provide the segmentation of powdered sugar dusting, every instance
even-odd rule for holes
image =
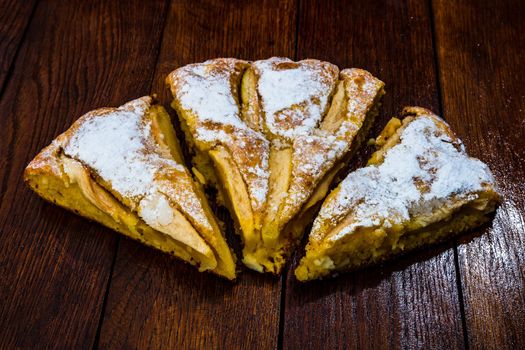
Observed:
[[[256,114],[264,133],[252,129],[245,123],[237,100],[239,86],[235,86],[244,70],[250,66],[248,62],[232,59],[216,59],[179,68],[170,74],[168,78],[175,100],[175,108],[180,108],[182,117],[189,119],[187,123],[198,150],[205,153],[219,145],[227,147],[246,184],[254,211],[265,210],[268,193],[270,141],[273,149],[292,148],[292,171],[288,192],[281,197],[279,219],[283,225],[296,214],[310,197],[323,177],[350,148],[354,139],[383,84],[369,73],[358,69],[344,70],[340,76],[345,83],[345,98],[351,105],[345,114],[338,130],[329,131],[319,127],[328,110],[330,100],[339,80],[339,69],[330,63],[311,59],[295,62],[289,59],[275,57],[251,63],[251,68],[255,74],[256,96],[261,105],[252,105],[252,101],[243,101],[248,115]]]
[[[89,117],[80,125],[73,136],[64,148],[66,154],[81,161],[96,171],[101,178],[110,183],[114,190],[127,197],[140,197],[149,191],[154,180],[159,164],[173,167],[183,172],[182,166],[171,159],[161,158],[157,152],[146,152],[146,148],[153,138],[151,131],[151,122],[142,119],[149,105],[141,100],[136,100],[126,106],[104,115]]]
[[[203,151],[209,150],[217,145],[224,145],[231,152],[244,180],[247,185],[253,210],[262,210],[266,201],[269,175],[268,164],[269,143],[263,134],[250,128],[240,117],[240,109],[235,97],[238,92],[238,88],[235,84],[235,74],[242,74],[244,61],[233,59],[218,59],[182,67],[171,73],[170,78],[172,79],[174,96],[182,109],[189,111],[198,119],[194,122],[188,123],[194,138],[199,142],[195,145]]]
[[[149,105],[142,101],[136,99],[132,104],[128,104],[126,109],[121,109],[99,116],[88,117],[78,128],[75,133],[64,148],[66,154],[81,161],[96,171],[101,178],[111,183],[112,188],[126,197],[139,197],[148,192],[154,179],[156,169],[156,165],[159,161],[177,168],[181,166],[172,160],[162,159],[155,153],[145,153],[145,140],[151,138],[151,124],[141,119]]]
[[[335,162],[346,152],[349,147],[349,140],[338,139],[335,135],[325,135],[321,136],[315,135],[297,137],[294,141],[294,147],[292,177],[294,180],[290,185],[289,194],[285,201],[290,208],[297,208],[308,199],[322,177],[333,167]]]
[[[451,198],[462,199],[473,199],[478,191],[482,191],[488,184],[494,184],[494,178],[486,165],[477,159],[468,157],[460,141],[452,138],[439,127],[438,123],[445,123],[434,116],[422,115],[409,122],[402,132],[400,142],[386,152],[383,163],[362,168],[350,174],[341,184],[336,196],[324,204],[312,230],[312,238],[320,240],[320,225],[324,222],[331,222],[335,225],[351,211],[353,222],[330,239],[336,240],[352,232],[358,227],[376,227],[381,225],[387,227],[405,222],[414,214],[429,213]]]
[[[224,62],[231,65],[226,69],[220,70],[216,69],[211,60],[200,64],[194,64],[186,66],[177,71],[177,77],[184,79],[184,83],[178,85],[177,97],[181,104],[182,108],[192,111],[197,114],[201,122],[206,121],[222,125],[230,125],[239,128],[246,128],[239,116],[239,108],[232,93],[231,72],[235,68],[234,63],[224,60]],[[213,137],[207,136],[209,139]],[[198,130],[204,132],[204,130]]]
[[[292,168],[292,177],[288,193],[285,199],[286,218],[290,218],[298,212],[311,195],[325,175],[351,148],[355,137],[372,107],[383,85],[381,81],[372,76],[369,72],[359,69],[346,69],[341,72],[341,86],[344,90],[344,100],[347,102],[341,124],[336,130],[326,130],[318,125],[310,129],[295,128],[291,140],[283,138],[284,143],[291,141],[293,149]],[[310,70],[317,75],[317,79],[325,84],[323,96],[314,96],[310,101],[324,101],[336,85],[337,68],[327,63],[314,60],[307,60],[296,63],[306,70]],[[284,109],[282,115],[293,115],[292,112],[301,114],[308,119],[310,110],[301,106],[291,105]],[[327,112],[322,104],[318,115],[320,119]],[[307,90],[312,94],[316,92],[315,86],[319,83],[314,81],[314,89]]]
[[[291,139],[295,136],[308,133],[318,126],[327,107],[328,99],[334,88],[337,78],[337,68],[325,62],[315,61],[310,62],[306,61],[296,63],[286,58],[274,58],[253,62],[259,76],[258,85],[258,91],[261,98],[265,117],[265,124],[269,131],[278,136]]]
[[[261,155],[261,163],[249,168],[248,171],[253,178],[252,182],[254,185],[249,188],[250,197],[254,199],[255,202],[260,204],[265,203],[268,191],[268,179],[269,175],[268,168],[268,163],[269,157],[268,153],[266,153]]]
[[[145,117],[151,103],[151,98],[146,97],[129,102],[117,109],[110,109],[95,111],[86,115],[78,122],[73,134],[67,143],[63,145],[64,153],[68,156],[78,160],[90,168],[102,179],[109,184],[113,190],[131,202],[133,211],[141,206],[141,200],[159,192],[166,193],[169,198],[197,221],[211,228],[203,212],[201,204],[193,192],[187,191],[190,179],[186,169],[169,156],[169,150],[165,149],[155,141],[152,131],[151,119]],[[169,181],[161,180],[166,174],[170,177]],[[181,194],[180,187],[184,188],[186,192]],[[152,217],[148,215],[145,219]]]
[[[342,70],[340,74],[346,83],[345,88],[347,96],[351,96],[347,101],[346,112],[347,116],[337,131],[336,134],[340,137],[348,139],[353,139],[354,135],[358,132],[361,127],[363,118],[370,109],[375,101],[377,96],[383,85],[381,81],[372,76],[369,72],[356,68]]]

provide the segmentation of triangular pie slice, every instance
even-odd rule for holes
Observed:
[[[406,107],[403,114],[405,118],[401,120],[392,118],[375,142],[379,148],[371,157],[367,166],[350,173],[326,199],[313,225],[305,255],[295,272],[297,278],[302,281],[316,279],[383,261],[389,258],[429,244],[441,241],[453,235],[477,226],[487,221],[500,199],[493,176],[487,166],[479,160],[468,156],[461,141],[457,138],[444,121],[426,109],[415,107]]]
[[[168,75],[167,81],[174,97],[173,106],[180,118],[189,144],[194,153],[194,171],[202,181],[216,186],[238,225],[244,243],[243,263],[254,270],[279,273],[316,211],[317,203],[324,198],[338,171],[344,166],[366,134],[377,112],[384,84],[368,72],[358,69],[346,69],[340,72],[337,67],[329,63],[311,59],[295,62],[285,58],[272,58],[251,63],[235,59],[216,59],[179,68]]]
[[[96,221],[129,237],[181,259],[198,267],[200,271],[210,271],[229,279],[235,279],[236,271],[234,256],[230,250],[206,199],[200,184],[194,181],[189,171],[185,168],[177,139],[169,117],[165,110],[150,97],[143,97],[129,102],[118,108],[103,108],[87,113],[76,121],[72,126],[38,154],[25,170],[25,180],[32,189],[45,199],[89,219]]]

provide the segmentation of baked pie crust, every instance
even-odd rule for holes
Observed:
[[[455,234],[477,226],[489,220],[500,198],[495,186],[495,181],[488,167],[480,161],[467,155],[463,145],[444,121],[429,111],[418,107],[409,107],[404,110],[404,120],[393,118],[377,139],[376,145],[380,148],[371,156],[367,166],[350,173],[326,199],[313,225],[305,255],[295,272],[296,277],[302,281],[316,279],[331,275],[339,271],[351,270],[370,264],[377,263],[396,255],[443,240]]]
[[[25,170],[24,181],[39,195],[49,201],[198,267],[200,271],[210,271],[229,279],[236,277],[235,259],[205,197],[202,184],[218,188],[218,199],[229,208],[243,240],[243,263],[251,269],[279,274],[331,186],[363,140],[378,111],[385,84],[360,68],[340,70],[330,63],[310,59],[297,62],[276,57],[253,62],[234,59],[216,59],[182,67],[169,74],[167,81],[174,97],[173,106],[180,118],[187,142],[194,154],[192,173],[185,167],[181,151],[168,113],[149,96],[131,101],[118,108],[103,108],[87,113],[37,155]],[[490,171],[484,163],[467,155],[463,145],[445,122],[428,110],[418,107],[406,107],[402,119],[392,118],[374,143],[378,148],[365,167],[350,174],[325,200],[311,230],[305,254],[294,274],[302,281],[321,278],[383,261],[391,257],[437,242],[486,222],[501,199]]]
[[[262,272],[280,273],[288,257],[312,219],[320,202],[326,194],[338,171],[342,169],[366,134],[377,112],[384,84],[368,72],[358,69],[346,69],[340,72],[336,65],[312,59],[294,62],[287,58],[274,58],[252,62],[235,59],[215,59],[179,68],[168,75],[167,82],[174,97],[172,106],[177,112],[186,135],[186,140],[193,152],[194,173],[202,182],[218,187],[220,198],[229,209],[237,224],[244,242],[243,263],[250,268]]]
[[[143,97],[127,103],[118,108],[103,108],[87,113],[76,121],[71,128],[59,136],[47,147],[41,151],[27,167],[24,175],[26,183],[43,198],[87,218],[102,224],[140,242],[175,256],[191,264],[198,266],[200,271],[210,271],[229,279],[236,277],[234,257],[207,202],[200,184],[194,181],[189,171],[184,167],[180,149],[169,116],[161,105],[156,104],[151,97]]]

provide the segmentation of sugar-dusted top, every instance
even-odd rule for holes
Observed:
[[[188,65],[180,68],[171,73],[169,78],[174,96],[180,108],[191,113],[194,120],[186,120],[194,138],[199,142],[195,145],[203,150],[207,150],[219,145],[225,146],[230,152],[247,186],[250,197],[252,208],[259,211],[265,207],[268,190],[269,171],[268,166],[269,144],[264,134],[252,129],[241,119],[239,103],[237,99],[240,79],[248,63],[242,60],[227,58],[209,60],[202,63]]]
[[[284,207],[285,217],[292,218],[310,197],[322,179],[344,156],[349,151],[355,142],[355,138],[367,118],[372,118],[369,114],[381,93],[383,83],[367,71],[353,68],[341,71],[338,85],[344,96],[340,97],[343,101],[340,112],[335,112],[340,123],[338,127],[330,129],[323,125],[324,121],[312,129],[295,129],[291,142],[293,147],[292,168],[292,176]],[[305,60],[293,64],[305,66],[307,70],[312,70],[324,71],[319,79],[329,81],[338,70],[325,62],[314,60]],[[308,113],[309,109],[303,110],[291,104],[288,110],[297,109],[298,116],[304,112]],[[336,81],[333,81],[327,91],[335,85]],[[338,111],[337,103],[334,107],[334,111]],[[313,98],[313,104],[317,100]],[[284,114],[288,113],[286,108]],[[322,113],[323,118],[327,117]],[[314,82],[314,86],[318,83]]]
[[[310,133],[312,129],[317,127],[328,107],[328,99],[336,86],[339,71],[337,67],[329,63],[316,60],[307,60],[294,62],[287,58],[274,57],[266,60],[255,61],[253,65],[258,75],[257,89],[262,101],[266,128],[275,135],[285,138],[290,139],[298,135]]]
[[[152,120],[147,113],[152,104],[152,97],[143,97],[129,102],[118,108],[111,108],[96,110],[85,115],[78,120],[71,129],[70,139],[62,146],[66,155],[81,162],[104,181],[110,185],[112,190],[124,198],[148,224],[158,229],[166,224],[166,218],[172,217],[166,206],[157,208],[157,216],[148,215],[147,205],[151,204],[151,199],[162,197],[161,200],[155,200],[157,204],[167,203],[167,199],[180,210],[188,215],[189,219],[198,227],[208,230],[213,229],[199,199],[193,190],[191,177],[185,167],[173,159],[167,146],[157,143],[152,127]]]
[[[293,150],[291,162],[291,174],[287,194],[281,198],[279,220],[283,225],[299,212],[325,175],[349,150],[357,133],[381,92],[383,83],[369,73],[359,69],[347,69],[342,71],[340,77],[338,67],[327,62],[311,59],[295,62],[287,58],[274,57],[269,59],[251,62],[234,59],[220,58],[179,68],[168,75],[167,80],[174,96],[174,106],[185,121],[195,141],[194,145],[199,151],[206,152],[218,145],[226,146],[241,173],[249,193],[253,210],[264,211],[269,191],[269,160],[271,147],[278,149],[289,148]],[[337,117],[342,119],[337,130],[324,129],[321,122],[328,112],[332,97],[339,83],[342,88],[344,112],[336,110]],[[239,106],[239,88],[251,89],[251,75],[243,82],[245,70],[251,70],[255,85],[254,98],[243,101],[243,110]],[[250,123],[252,115],[256,115],[257,129],[252,129]]]
[[[151,120],[143,118],[151,103],[151,98],[145,97],[134,100],[116,109],[110,109],[98,111],[85,115],[77,125],[75,132],[64,147],[65,154],[80,161],[91,168],[105,181],[111,184],[113,190],[128,198],[141,197],[150,191],[156,174],[161,167],[168,166],[184,172],[183,166],[169,158],[162,157],[163,152],[154,140],[151,130]]]
[[[415,215],[430,213],[451,199],[466,200],[475,199],[477,192],[494,185],[494,179],[488,167],[480,161],[467,155],[460,140],[451,137],[447,124],[435,115],[418,115],[406,124],[400,135],[400,142],[386,151],[382,164],[364,167],[350,174],[340,185],[337,194],[325,202],[314,224],[311,237],[316,240],[323,239],[320,227],[329,223],[332,228],[347,215],[351,215],[352,219],[350,224],[329,239],[336,240],[352,232],[359,227],[389,227],[393,225],[402,224]]]
[[[177,86],[175,93],[177,98],[183,109],[191,111],[197,115],[200,123],[208,122],[220,125],[230,125],[236,128],[243,129],[248,128],[240,118],[238,103],[235,98],[235,89],[237,89],[233,76],[242,65],[243,61],[234,59],[221,59],[219,63],[218,60],[211,60],[198,64],[191,64],[178,69],[172,73],[173,80]],[[197,137],[203,138],[203,141],[212,141],[221,135],[212,135],[213,130],[205,130],[208,128],[199,128]]]

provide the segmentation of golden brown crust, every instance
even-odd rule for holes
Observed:
[[[338,168],[353,152],[365,133],[377,111],[384,84],[368,72],[358,69],[347,69],[340,72],[336,66],[327,62],[311,59],[295,62],[288,59],[276,57],[251,63],[233,59],[217,59],[182,67],[170,73],[166,80],[174,97],[173,105],[189,134],[189,144],[197,155],[193,163],[200,173],[205,174],[209,183],[219,186],[226,195],[229,208],[240,227],[244,242],[244,263],[255,270],[279,273],[300,235],[293,221],[300,221],[300,213],[312,207],[325,195],[336,172],[329,174],[331,169]],[[216,184],[215,171],[220,174],[220,182]],[[216,171],[209,170],[213,163]]]
[[[117,108],[103,108],[88,113],[80,118],[64,133],[55,139],[51,145],[43,149],[27,167],[24,174],[25,182],[42,197],[80,215],[100,223],[141,242],[171,254],[204,270],[210,270],[229,279],[235,278],[235,265],[234,258],[226,242],[198,184],[193,181],[189,172],[178,161],[182,159],[168,115],[160,106],[155,105],[151,97],[143,97]],[[134,171],[143,171],[139,168],[131,166],[144,164],[144,172],[153,171],[152,182],[125,183],[134,179]],[[119,177],[119,165],[131,163],[129,170],[131,179]],[[123,134],[131,137],[129,143],[124,139],[110,142],[107,132],[114,132],[115,140]],[[145,192],[127,193],[126,186],[136,187]],[[163,212],[155,212],[157,207]],[[119,120],[127,122],[119,124]]]
[[[303,281],[322,277],[376,263],[410,250],[441,241],[454,234],[476,226],[488,220],[490,214],[500,200],[492,174],[485,164],[467,155],[461,142],[444,121],[430,111],[419,107],[406,107],[402,113],[403,121],[393,118],[385,127],[375,143],[380,147],[371,157],[367,166],[352,173],[327,197],[310,233],[306,254],[296,271],[297,278]]]

